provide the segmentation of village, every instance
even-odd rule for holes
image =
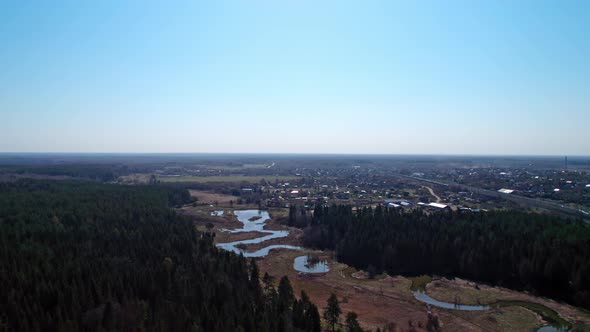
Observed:
[[[264,160],[258,157],[242,163],[231,160],[221,160],[205,164],[185,162],[172,165],[153,165],[149,173],[141,173],[118,179],[124,183],[159,182],[172,184],[198,190],[210,190],[235,196],[234,204],[254,204],[262,208],[298,206],[311,208],[317,204],[347,204],[356,208],[381,205],[402,210],[421,209],[428,211],[444,210],[477,212],[498,209],[516,209],[528,211],[544,212],[584,218],[590,217],[590,174],[584,165],[567,169],[559,163],[541,163],[524,165],[517,160],[501,165],[491,165],[483,161],[472,161],[437,163],[431,160],[420,161],[399,159],[373,161],[369,163],[359,160],[335,161],[309,158],[302,161],[295,159]],[[199,202],[205,204],[216,202]]]

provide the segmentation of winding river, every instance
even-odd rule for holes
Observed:
[[[238,210],[233,212],[239,222],[243,224],[242,228],[231,230],[223,229],[223,231],[231,233],[250,232],[259,232],[269,234],[264,236],[252,239],[243,240],[226,243],[218,243],[217,247],[240,254],[242,254],[246,257],[263,257],[269,254],[270,250],[275,249],[286,249],[301,250],[301,247],[289,245],[270,245],[253,252],[249,252],[236,246],[241,245],[245,245],[261,243],[272,239],[288,237],[289,232],[282,230],[277,231],[264,229],[266,222],[271,219],[268,211],[256,210]],[[254,218],[259,218],[255,220]]]
[[[478,311],[487,310],[491,307],[487,305],[470,305],[458,304],[440,301],[433,298],[428,295],[422,291],[413,292],[415,298],[420,301],[437,307],[448,309],[452,309],[466,311]]]
[[[415,298],[420,301],[427,304],[438,307],[448,309],[458,310],[465,311],[477,311],[488,310],[492,308],[491,306],[487,305],[472,305],[458,304],[441,301],[435,299],[426,294],[424,291],[414,291],[413,293]],[[567,332],[569,328],[562,326],[558,326],[546,325],[541,327],[536,330],[538,332]]]
[[[242,254],[246,257],[263,257],[269,254],[272,249],[286,249],[301,250],[305,248],[289,245],[269,245],[253,252],[249,252],[237,247],[240,245],[245,245],[261,243],[272,239],[288,237],[289,232],[284,230],[264,230],[266,222],[271,219],[268,211],[256,210],[238,210],[233,212],[239,222],[243,224],[242,228],[230,230],[226,229],[222,229],[222,231],[233,233],[248,232],[258,232],[268,234],[257,238],[216,244],[217,247],[240,254]],[[489,310],[491,307],[487,305],[468,305],[451,303],[437,300],[431,297],[421,290],[413,292],[415,298],[424,303],[441,308],[466,311],[476,311]],[[306,255],[295,258],[294,267],[298,271],[310,273],[326,272],[330,270],[323,261],[317,266],[308,264]],[[567,328],[557,328],[553,326],[543,326],[536,331],[541,332],[558,332],[567,331]],[[213,211],[212,216],[223,216],[223,211]]]

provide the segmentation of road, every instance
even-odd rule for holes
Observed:
[[[424,186],[430,193],[432,196],[436,198],[436,203],[440,203],[442,201],[440,197],[434,193],[433,189],[427,186]]]
[[[590,215],[580,210],[563,205],[559,203],[550,201],[526,197],[514,194],[505,194],[494,191],[456,183],[446,183],[438,181],[395,173],[393,173],[394,176],[438,185],[446,187],[452,187],[486,196],[509,200],[523,205],[546,209],[562,215],[573,216],[583,218],[585,222],[590,223]]]

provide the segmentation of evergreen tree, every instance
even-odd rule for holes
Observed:
[[[358,317],[356,313],[354,312],[348,312],[347,316],[346,317],[346,327],[348,332],[361,332],[363,331],[359,324],[357,319]]]
[[[308,332],[321,332],[321,319],[318,308],[314,304],[310,304],[309,309],[305,312],[306,318],[306,322],[305,331]]]
[[[335,326],[342,311],[341,311],[337,297],[333,292],[328,299],[327,302],[327,306],[324,312],[324,317],[328,323],[332,326],[332,331],[335,331]]]
[[[286,276],[283,276],[279,282],[278,291],[278,301],[279,323],[279,329],[284,332],[288,327],[292,325],[293,317],[293,313],[295,298],[293,294],[293,290],[289,280]]]
[[[283,276],[279,283],[278,289],[279,309],[280,311],[285,312],[291,309],[292,305],[295,300],[292,287],[289,280],[287,276]]]

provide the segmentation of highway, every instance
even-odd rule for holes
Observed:
[[[546,209],[563,215],[579,217],[584,219],[587,223],[590,219],[590,214],[587,212],[563,205],[559,203],[550,201],[532,198],[514,194],[505,194],[494,191],[457,183],[446,183],[419,177],[409,176],[397,173],[393,173],[394,176],[417,181],[435,184],[441,186],[461,189],[463,191],[467,191],[490,197],[494,197],[507,200],[528,206],[531,206]]]

